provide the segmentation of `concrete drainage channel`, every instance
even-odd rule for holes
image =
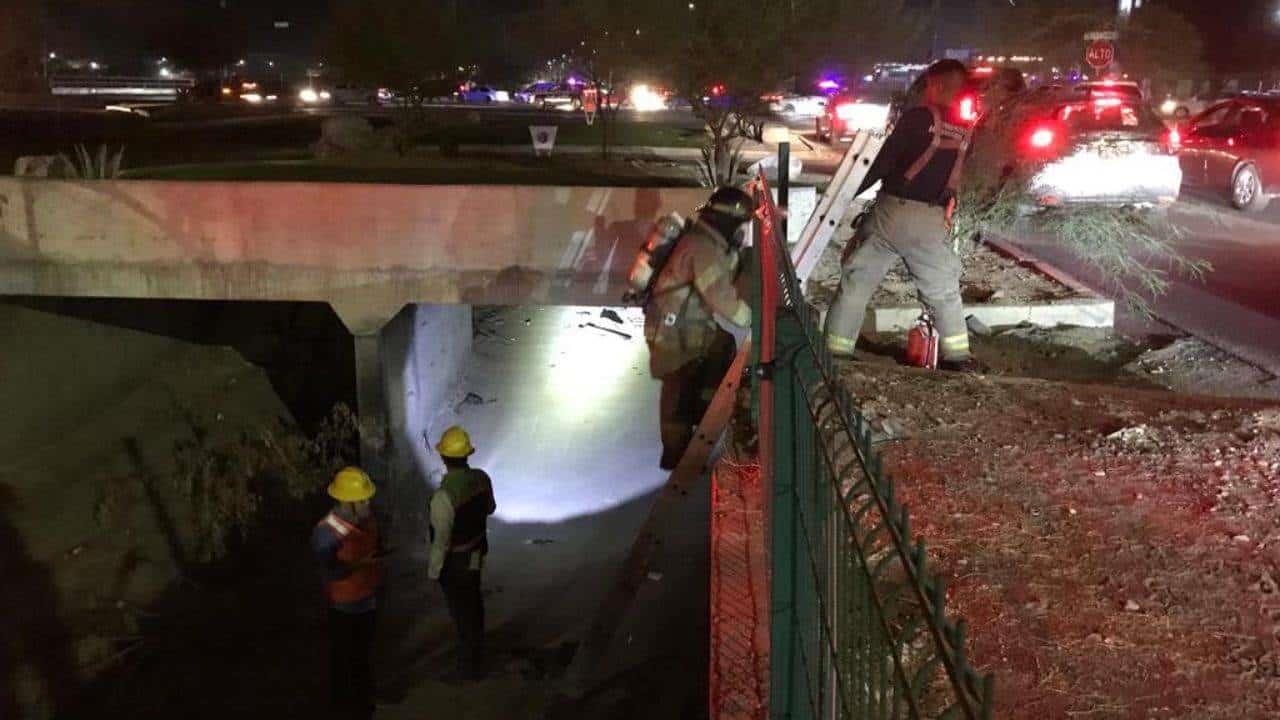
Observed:
[[[698,695],[705,670],[705,618],[707,487],[698,468],[691,468],[692,489],[676,488],[678,516],[653,533],[662,540],[640,579],[640,606],[690,621],[689,630],[669,636],[655,631],[654,617],[617,618],[593,657],[580,703],[555,699],[574,652],[608,595],[668,478],[658,467],[657,386],[649,377],[638,312],[580,307],[476,308],[462,306],[413,305],[396,316],[381,336],[396,473],[378,493],[394,507],[396,548],[380,618],[381,718],[419,717],[447,702],[469,717],[565,717],[581,717],[580,708],[604,708],[599,717],[636,704],[634,686],[685,688],[679,697],[651,693],[653,701],[681,715],[685,698]],[[22,432],[3,440],[16,475],[0,479],[24,510],[0,513],[0,530],[13,529],[13,550],[50,569],[43,603],[68,640],[57,652],[86,661],[82,687],[49,687],[69,718],[141,713],[205,718],[232,706],[283,716],[323,707],[325,622],[305,538],[327,503],[316,495],[259,519],[220,566],[203,568],[180,531],[173,560],[152,504],[182,528],[193,511],[174,498],[173,446],[187,431],[173,411],[179,406],[215,424],[210,443],[257,433],[308,393],[351,401],[351,340],[329,308],[292,304],[45,301],[36,309],[0,305],[0,320],[28,341],[7,351],[5,398],[35,402],[41,373],[56,371],[64,379],[46,411],[23,417],[62,428],[23,453]],[[452,422],[467,425],[480,449],[474,460],[493,475],[499,511],[490,525],[492,551],[486,575],[493,674],[479,692],[452,689],[437,680],[452,664],[452,634],[439,588],[425,577],[425,500],[435,465],[425,443]],[[288,385],[289,399],[271,388],[289,373],[248,362],[265,358],[307,363],[309,383]],[[159,493],[149,502],[133,474],[120,434],[131,435]],[[328,372],[319,367],[329,343],[347,350]],[[19,694],[38,707],[44,680],[36,678]],[[71,373],[77,362],[102,355],[91,372]],[[79,410],[87,398],[97,398],[91,418]],[[185,318],[178,334],[166,330],[175,317]],[[280,688],[321,688],[302,694]],[[188,672],[198,655],[201,673]]]

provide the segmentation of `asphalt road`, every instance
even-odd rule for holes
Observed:
[[[1208,261],[1213,267],[1202,279],[1174,275],[1167,293],[1152,300],[1153,311],[1161,320],[1206,339],[1271,372],[1280,376],[1280,201],[1261,214],[1247,214],[1236,211],[1223,200],[1202,195],[1186,194],[1170,211],[1170,218],[1183,232],[1170,241],[1185,257]],[[1082,261],[1066,253],[1052,239],[1025,234],[1012,239],[1015,244],[1094,287],[1099,287],[1098,275]]]

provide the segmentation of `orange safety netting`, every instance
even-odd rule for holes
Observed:
[[[760,467],[757,463],[742,464],[723,457],[712,472],[712,488],[710,608],[711,612],[710,717],[714,720],[763,720],[768,714],[769,591],[764,498],[762,493]]]

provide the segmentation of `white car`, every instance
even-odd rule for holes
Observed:
[[[1115,95],[1054,90],[1031,94],[1016,106],[1024,119],[1013,134],[1018,155],[1039,166],[1029,186],[1039,208],[1071,205],[1168,206],[1177,200],[1183,180],[1178,156],[1179,138],[1176,130],[1170,130],[1140,97],[1135,98],[1118,91]]]
[[[788,117],[807,118],[816,118],[825,112],[829,98],[824,95],[783,95],[770,98],[769,108],[772,113]]]

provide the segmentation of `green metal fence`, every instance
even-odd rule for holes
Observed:
[[[923,540],[912,538],[908,509],[902,505],[873,445],[871,427],[837,378],[835,366],[822,341],[817,314],[806,302],[785,247],[767,184],[760,177],[755,186],[763,207],[756,238],[760,264],[755,344],[760,380],[761,462],[769,494],[771,543],[771,638],[770,717],[802,720],[825,718],[991,718],[993,677],[981,677],[966,661],[964,622],[946,618],[944,580],[929,569]]]

